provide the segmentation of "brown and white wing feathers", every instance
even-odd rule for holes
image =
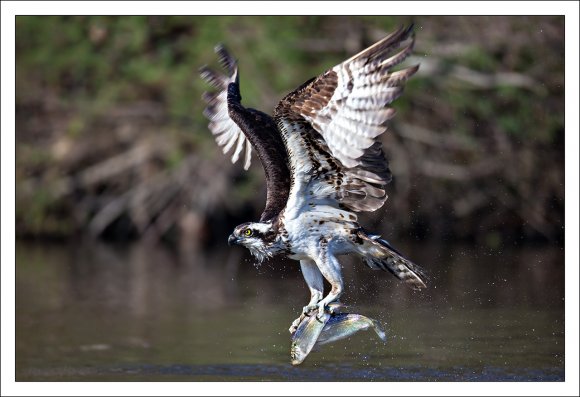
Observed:
[[[210,121],[209,126],[218,144],[226,154],[235,148],[231,158],[232,163],[236,163],[244,151],[244,169],[248,169],[251,162],[251,154],[252,148],[247,138],[235,122],[230,117],[228,112],[227,97],[228,85],[231,83],[239,84],[238,68],[235,60],[226,50],[223,46],[217,45],[215,51],[218,55],[220,63],[228,74],[221,74],[214,71],[205,66],[200,69],[201,77],[218,91],[204,93],[202,98],[208,104],[203,113]]]
[[[418,65],[397,71],[390,70],[409,56],[415,39],[407,40],[412,34],[412,27],[400,29],[353,57],[305,83],[281,101],[275,111],[275,116],[288,150],[293,173],[293,183],[297,185],[299,176],[310,178],[313,173],[317,184],[327,185],[328,189],[318,186],[314,190],[315,181],[307,184],[309,192],[295,190],[296,195],[319,191],[320,199],[332,199],[355,211],[374,211],[383,205],[387,197],[384,187],[392,178],[378,138],[387,130],[386,124],[396,113],[388,105],[401,95],[405,81],[418,70]],[[297,169],[311,167],[309,175],[296,173]],[[392,53],[403,45],[402,51]]]

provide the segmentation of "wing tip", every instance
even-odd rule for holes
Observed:
[[[237,62],[236,60],[227,49],[223,43],[217,43],[214,47],[214,51],[218,56],[218,61],[228,72],[229,78],[237,82],[238,82],[238,73]]]
[[[214,52],[217,54],[224,51],[228,52],[225,50],[225,46],[220,42],[218,42],[214,47]]]
[[[407,27],[403,23],[395,30],[388,34],[383,38],[372,45],[364,49],[342,63],[347,63],[365,57],[371,58],[392,48],[399,45],[410,37],[413,38],[409,46],[412,49],[414,45],[415,37],[415,33],[414,29],[415,23],[411,22]]]
[[[401,46],[406,40],[411,39],[410,43],[405,47],[411,50],[414,48],[416,34],[415,33],[415,23],[411,22],[408,26],[402,25],[401,24],[400,28],[391,35],[391,39],[394,43],[398,42]]]

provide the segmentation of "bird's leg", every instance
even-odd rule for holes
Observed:
[[[301,315],[292,324],[289,330],[291,334],[293,334],[303,319],[313,310],[318,308],[318,303],[321,299],[323,295],[323,277],[315,262],[311,260],[301,260],[300,263],[302,272],[311,294],[311,298],[308,305],[303,307]]]
[[[332,284],[332,288],[328,295],[317,304],[318,311],[317,316],[319,319],[322,318],[326,309],[329,304],[337,300],[341,296],[343,287],[341,280],[335,284]],[[332,314],[334,312],[330,307],[328,311]]]
[[[307,306],[303,307],[302,313],[305,315],[311,311],[317,308],[318,302],[322,299],[323,295],[323,277],[315,262],[311,260],[301,260],[300,263],[302,272],[311,294],[311,298]]]
[[[331,284],[331,289],[327,296],[320,300],[317,305],[318,311],[317,317],[322,319],[326,307],[331,303],[338,300],[343,291],[343,283],[340,264],[334,256],[327,253],[323,248],[322,255],[317,259],[316,264],[324,277]],[[332,309],[330,311],[332,314]]]
[[[304,315],[308,315],[311,311],[317,309],[318,305],[318,302],[322,299],[323,293],[318,291],[314,292],[315,291],[311,291],[311,299],[307,305],[303,307],[302,312]]]

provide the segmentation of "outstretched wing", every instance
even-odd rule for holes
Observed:
[[[202,78],[218,89],[217,92],[205,93],[203,97],[208,104],[204,113],[210,120],[209,127],[215,136],[218,144],[223,147],[224,153],[236,147],[232,157],[232,162],[236,162],[245,146],[245,169],[249,169],[252,149],[255,151],[263,167],[266,179],[267,196],[265,208],[260,218],[261,222],[271,221],[282,211],[286,204],[290,188],[290,174],[285,145],[275,122],[271,117],[260,111],[242,106],[238,78],[239,74],[236,62],[223,46],[217,46],[216,50],[221,64],[227,70],[227,75],[219,74],[203,66],[200,71]]]
[[[210,120],[209,127],[215,137],[216,141],[226,155],[235,145],[235,149],[231,159],[233,163],[237,162],[245,146],[245,152],[244,169],[247,170],[251,162],[251,146],[246,137],[238,126],[230,117],[228,113],[227,96],[229,83],[234,83],[239,86],[238,70],[236,61],[226,50],[222,45],[217,45],[215,51],[218,55],[220,64],[227,71],[227,75],[218,73],[204,66],[200,69],[201,77],[218,90],[217,91],[204,93],[203,98],[207,105],[204,111],[204,115]]]
[[[412,51],[414,39],[407,40],[412,34],[412,27],[401,28],[365,50],[304,84],[284,98],[275,109],[275,117],[288,151],[292,173],[291,199],[311,203],[342,205],[354,211],[374,211],[383,205],[387,197],[384,186],[392,179],[378,137],[387,130],[386,122],[394,116],[395,110],[387,106],[401,95],[405,81],[418,70],[418,65],[397,71],[392,71],[393,67],[402,62]],[[393,53],[402,46],[402,50]]]

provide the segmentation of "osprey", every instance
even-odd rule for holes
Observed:
[[[415,42],[411,26],[396,31],[358,54],[304,83],[280,101],[272,117],[260,111],[242,106],[237,63],[221,44],[215,49],[226,74],[217,73],[205,66],[200,69],[201,77],[218,90],[204,93],[203,98],[208,105],[203,114],[210,120],[209,127],[225,154],[235,147],[231,160],[235,163],[244,151],[244,169],[249,169],[253,147],[265,171],[267,191],[266,204],[259,221],[240,224],[229,237],[229,243],[245,246],[260,261],[280,254],[299,261],[300,266],[312,298],[289,330],[294,331],[305,314],[316,309],[319,319],[323,316],[327,307],[341,296],[344,286],[338,255],[357,254],[369,268],[389,271],[414,289],[424,288],[426,279],[423,270],[407,259],[384,239],[369,233],[357,222],[356,212],[375,211],[383,205],[387,198],[385,187],[392,177],[378,138],[388,129],[386,123],[396,112],[388,105],[402,94],[404,84],[418,69],[418,65],[395,71],[391,70],[411,54]],[[324,297],[324,278],[331,285],[330,292]]]

